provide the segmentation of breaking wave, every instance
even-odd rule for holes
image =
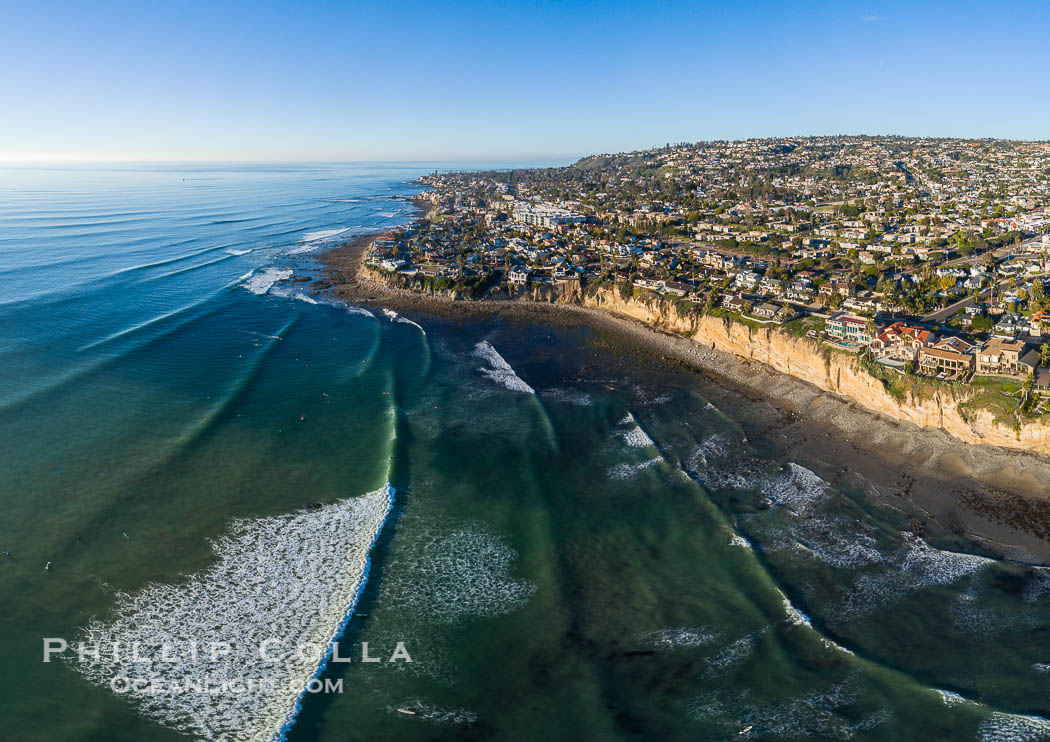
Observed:
[[[632,413],[628,412],[624,418],[619,421],[618,425],[630,427],[616,431],[617,435],[622,438],[627,445],[641,448],[646,447],[655,446],[654,442],[649,436],[637,423]]]
[[[753,548],[752,544],[745,538],[734,532],[730,536],[729,544],[737,547],[749,549]]]
[[[787,620],[793,625],[804,625],[812,629],[812,623],[810,618],[791,603],[787,596],[781,593],[784,609],[787,616]]]
[[[298,290],[290,287],[280,287],[271,289],[270,294],[274,296],[298,300],[310,304],[315,305],[320,304],[318,300],[308,295],[301,289]]]
[[[944,704],[949,707],[955,707],[969,702],[967,699],[957,693],[945,690],[935,689],[934,692],[938,694]]]
[[[339,228],[337,229],[321,230],[305,233],[300,240],[300,246],[287,251],[285,255],[295,255],[313,252],[323,247],[325,242],[351,231],[353,228]]]
[[[490,368],[479,368],[480,372],[489,379],[511,390],[535,395],[535,390],[519,377],[513,369],[488,341],[483,340],[476,345],[473,352],[474,355],[484,360],[489,364]]]
[[[115,617],[105,622],[95,620],[85,628],[83,642],[102,648],[102,661],[74,664],[92,682],[107,687],[113,680],[144,678],[180,692],[133,694],[142,715],[176,730],[219,742],[259,742],[283,739],[298,711],[303,692],[328,661],[327,648],[341,633],[367,579],[371,548],[392,507],[394,490],[388,485],[366,495],[310,510],[253,520],[237,520],[214,545],[217,562],[178,584],[153,584],[135,595],[119,594]],[[106,652],[117,641],[123,648],[139,645],[138,658],[127,651],[109,657]],[[216,693],[207,689],[238,683],[246,692]],[[227,642],[231,651],[212,658],[212,642]],[[178,661],[164,661],[164,646]],[[295,652],[297,646],[312,647],[312,651]]]
[[[829,491],[830,485],[813,472],[795,463],[788,463],[784,474],[770,479],[763,487],[763,492],[773,499],[776,505],[785,507],[797,514],[809,513],[815,503],[821,500]]]
[[[419,324],[407,318],[401,316],[396,311],[385,308],[382,311],[384,315],[392,322],[396,322],[410,325],[415,327],[426,336],[426,330]]]
[[[259,295],[264,295],[278,282],[290,278],[293,274],[293,270],[286,268],[266,268],[260,272],[250,274],[243,284],[243,287],[252,293]]]
[[[744,489],[753,486],[755,479],[762,474],[757,462],[747,459],[736,461],[732,454],[730,441],[721,435],[714,435],[706,439],[689,454],[684,462],[685,470],[707,487],[717,489],[726,487]]]
[[[997,712],[993,712],[981,722],[978,728],[978,739],[982,742],[1032,742],[1050,738],[1050,720],[1036,716],[1028,716]]]
[[[321,241],[326,240],[351,230],[350,227],[321,230],[308,232],[303,235],[300,241],[304,243]]]
[[[883,562],[885,569],[877,574],[863,574],[855,582],[853,588],[835,616],[835,621],[869,614],[873,611],[893,602],[905,595],[930,586],[947,585],[981,570],[996,561],[986,557],[936,549],[921,538],[907,532],[901,532],[902,543],[896,553],[888,556]]]

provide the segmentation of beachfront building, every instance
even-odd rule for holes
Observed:
[[[386,259],[379,262],[379,267],[383,270],[390,272],[398,271],[407,265],[407,261],[400,259]]]
[[[847,314],[839,314],[826,320],[826,331],[829,338],[834,343],[854,350],[871,343],[872,337],[868,330],[868,319]]]
[[[517,268],[513,268],[508,271],[507,277],[509,285],[523,285],[527,284],[530,278],[531,274],[529,270]]]
[[[724,297],[722,303],[724,308],[730,312],[743,313],[747,312],[750,307],[750,303],[742,297],[738,295],[729,294]]]
[[[640,277],[635,279],[633,283],[634,287],[645,290],[660,291],[665,287],[665,280],[660,279]]]
[[[780,323],[790,320],[796,316],[796,312],[789,307],[770,302],[765,302],[756,306],[751,310],[750,314],[755,317]]]
[[[976,346],[958,337],[947,337],[919,350],[919,372],[925,375],[955,380],[974,370],[976,361]]]
[[[876,334],[872,340],[870,346],[876,357],[880,359],[887,359],[905,362],[917,359],[920,349],[936,341],[936,337],[931,331],[915,326],[910,326],[903,322],[894,322]]]
[[[997,337],[993,337],[986,342],[977,354],[976,369],[977,373],[988,375],[1001,375],[1018,376],[1033,373],[1038,364],[1039,354],[1034,350],[1029,350],[1027,345],[1021,341]]]

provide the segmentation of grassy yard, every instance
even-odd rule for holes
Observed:
[[[970,387],[975,390],[976,395],[959,406],[961,410],[986,410],[991,411],[997,421],[1004,421],[1016,411],[1019,405],[1021,385],[1019,380],[1000,377],[980,376],[974,376],[970,382]]]
[[[823,332],[825,328],[825,319],[817,317],[802,317],[782,324],[782,328],[786,331],[798,337],[804,337],[808,331],[812,330],[819,334]]]
[[[730,320],[730,321],[745,325],[753,329],[760,329],[764,327],[776,327],[772,324],[765,324],[755,321],[735,312],[731,312],[723,308],[713,308],[706,313],[712,316]]]

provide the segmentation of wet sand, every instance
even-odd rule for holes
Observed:
[[[706,373],[743,401],[767,408],[766,420],[748,436],[773,435],[806,466],[829,480],[848,476],[880,502],[915,514],[915,531],[959,537],[976,545],[988,555],[1027,563],[1050,564],[1050,460],[1030,453],[962,442],[939,430],[925,429],[866,410],[854,400],[834,395],[765,366],[608,312],[578,306],[507,299],[459,300],[396,288],[369,279],[360,269],[373,236],[363,236],[319,256],[325,275],[315,286],[351,303],[386,307],[402,312],[464,320],[486,318],[543,324],[554,327],[587,327],[621,352],[635,355],[642,360],[655,360]],[[833,469],[826,462],[843,462]]]

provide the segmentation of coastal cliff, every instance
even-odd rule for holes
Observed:
[[[502,287],[478,301],[458,290],[399,287],[390,275],[357,262],[357,275],[380,293],[413,297],[438,304],[499,306],[541,304],[569,305],[632,320],[648,327],[748,361],[754,361],[808,383],[821,390],[849,400],[870,411],[898,421],[907,421],[925,429],[939,430],[969,444],[986,444],[1050,456],[1050,422],[997,418],[993,412],[971,402],[978,393],[973,387],[905,377],[895,388],[866,369],[855,355],[833,350],[814,339],[796,335],[776,325],[758,326],[715,315],[695,312],[690,305],[654,294],[623,294],[617,287],[606,286],[582,290],[577,281],[557,284],[531,284],[526,287]]]
[[[854,355],[831,350],[814,339],[792,335],[776,326],[755,327],[721,317],[680,311],[673,302],[663,298],[630,296],[623,299],[615,289],[601,288],[596,292],[588,294],[575,293],[569,301],[579,301],[584,306],[610,312],[689,338],[697,343],[765,364],[775,370],[803,380],[825,391],[847,397],[868,409],[895,419],[909,421],[921,427],[940,429],[967,443],[995,445],[1050,455],[1050,426],[1040,421],[1028,421],[1018,428],[996,420],[989,410],[964,408],[973,393],[964,387],[949,385],[926,386],[922,392],[910,392],[902,397],[892,393],[883,381],[867,372]]]

